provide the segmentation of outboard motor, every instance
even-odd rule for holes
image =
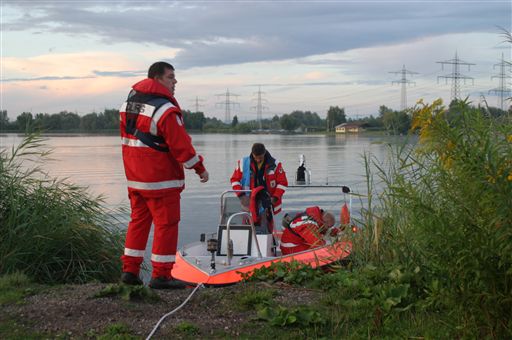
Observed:
[[[296,172],[296,184],[299,185],[309,185],[310,183],[311,177],[311,173],[305,166],[305,156],[301,154],[300,156],[299,154],[299,166]]]

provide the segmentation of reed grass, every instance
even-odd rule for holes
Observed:
[[[23,273],[36,282],[43,283],[82,283],[95,280],[109,282],[118,279],[120,268],[119,255],[122,251],[122,236],[113,213],[104,208],[104,200],[101,196],[93,197],[85,188],[71,184],[64,180],[53,179],[41,169],[40,163],[48,157],[49,153],[44,147],[44,139],[36,134],[26,136],[20,145],[9,150],[0,150],[0,275],[18,272]]]
[[[381,181],[383,186],[369,184],[370,196],[378,196],[378,206],[369,205],[362,214],[365,226],[355,240],[356,258],[387,268],[393,265],[416,276],[416,307],[420,310],[441,312],[453,318],[457,336],[512,337],[512,238],[512,122],[505,116],[497,120],[486,115],[484,110],[472,107],[466,102],[460,102],[448,111],[439,99],[431,104],[418,103],[413,113],[413,128],[420,134],[417,145],[390,146],[390,158],[385,166],[367,155],[365,158],[368,182]],[[376,187],[384,187],[379,193]]]

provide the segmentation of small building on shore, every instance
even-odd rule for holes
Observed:
[[[358,133],[364,130],[360,124],[354,123],[343,123],[336,126],[335,127],[335,132],[338,133]]]

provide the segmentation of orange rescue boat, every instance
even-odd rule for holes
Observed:
[[[352,248],[351,242],[335,238],[326,240],[327,244],[310,250],[283,256],[280,251],[279,243],[280,239],[280,232],[270,232],[264,222],[255,227],[250,213],[243,210],[236,195],[228,198],[227,194],[238,192],[230,189],[221,195],[221,217],[217,232],[208,235],[202,234],[200,242],[195,242],[185,246],[176,253],[176,261],[172,271],[173,278],[195,285],[200,284],[212,286],[219,286],[233,284],[242,281],[242,274],[249,273],[258,268],[269,266],[273,263],[297,261],[315,268],[324,266],[345,259],[350,255]]]

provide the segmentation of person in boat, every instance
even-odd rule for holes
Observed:
[[[334,226],[335,220],[334,215],[321,209],[317,206],[307,208],[304,212],[298,214],[292,219],[285,215],[284,219],[289,218],[289,221],[283,223],[284,229],[281,238],[280,248],[283,255],[291,254],[303,251],[325,245],[324,236],[328,230]],[[334,229],[332,229],[330,233],[334,234]]]
[[[172,278],[171,271],[174,264],[178,237],[178,224],[180,220],[180,194],[184,187],[184,168],[193,169],[199,177],[201,182],[207,182],[210,176],[203,163],[203,158],[197,154],[186,131],[180,107],[174,96],[176,81],[173,65],[160,61],[150,66],[147,78],[135,84],[126,101],[120,109],[120,128],[122,140],[122,151],[124,167],[128,183],[128,192],[131,208],[131,219],[127,230],[124,253],[121,257],[122,263],[121,281],[126,284],[139,285],[143,283],[139,277],[140,266],[143,260],[151,224],[155,224],[151,258],[152,268],[152,277],[148,286],[155,289],[163,289],[186,288],[183,283]]]
[[[237,193],[242,205],[245,210],[250,210],[257,215],[262,213],[260,211],[254,212],[254,207],[259,205],[254,202],[263,200],[263,204],[258,204],[265,209],[267,204],[265,204],[265,197],[269,200],[268,208],[271,208],[274,214],[280,213],[281,209],[282,197],[288,185],[286,174],[281,163],[271,156],[271,155],[262,143],[254,143],[252,147],[250,155],[239,160],[230,180],[233,190],[252,190],[251,195],[244,193]]]

